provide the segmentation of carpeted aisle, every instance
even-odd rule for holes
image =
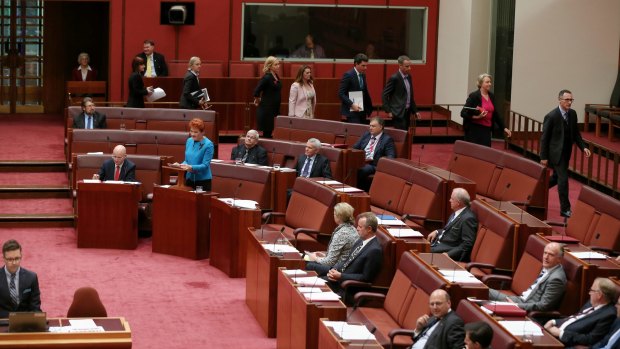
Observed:
[[[16,237],[23,246],[23,267],[38,272],[42,298],[42,308],[51,316],[64,316],[71,302],[74,290],[83,286],[92,286],[98,289],[109,316],[123,316],[127,318],[133,333],[133,348],[276,348],[275,339],[267,339],[245,304],[245,279],[230,279],[220,271],[209,266],[208,261],[194,261],[176,257],[152,253],[150,239],[141,240],[138,248],[132,251],[93,249],[77,249],[75,233],[69,228],[48,228],[44,229],[0,229],[0,242]]]

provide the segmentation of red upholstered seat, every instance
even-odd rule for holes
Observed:
[[[478,306],[466,300],[461,300],[456,310],[457,314],[462,318],[465,323],[469,323],[482,321],[490,325],[493,331],[493,338],[490,347],[495,348],[510,349],[515,348],[516,342],[515,338],[495,320],[491,318],[491,316],[479,309]]]
[[[72,318],[84,318],[103,317],[107,317],[107,312],[103,304],[100,299],[98,292],[93,287],[82,287],[75,291],[73,300],[67,313],[67,317]]]

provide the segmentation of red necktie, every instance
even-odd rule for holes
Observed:
[[[115,169],[114,180],[117,181],[119,180],[120,176],[120,166],[117,165]]]

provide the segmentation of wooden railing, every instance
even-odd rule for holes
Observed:
[[[590,158],[585,157],[584,153],[578,150],[577,146],[574,146],[569,166],[570,171],[583,179],[586,184],[607,193],[616,198],[620,198],[619,180],[620,172],[620,153],[612,150],[594,142],[584,140],[586,147],[593,153]],[[507,124],[512,132],[512,137],[507,141],[511,148],[520,150],[524,156],[539,158],[540,150],[540,138],[542,134],[543,124],[541,122],[519,113],[510,110]]]

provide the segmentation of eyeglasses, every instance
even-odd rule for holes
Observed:
[[[569,98],[571,99],[567,98],[565,99],[561,99],[561,100],[569,102],[574,102],[575,99]]]
[[[5,261],[9,263],[17,263],[21,261],[21,257],[15,257],[13,258],[4,258]]]

